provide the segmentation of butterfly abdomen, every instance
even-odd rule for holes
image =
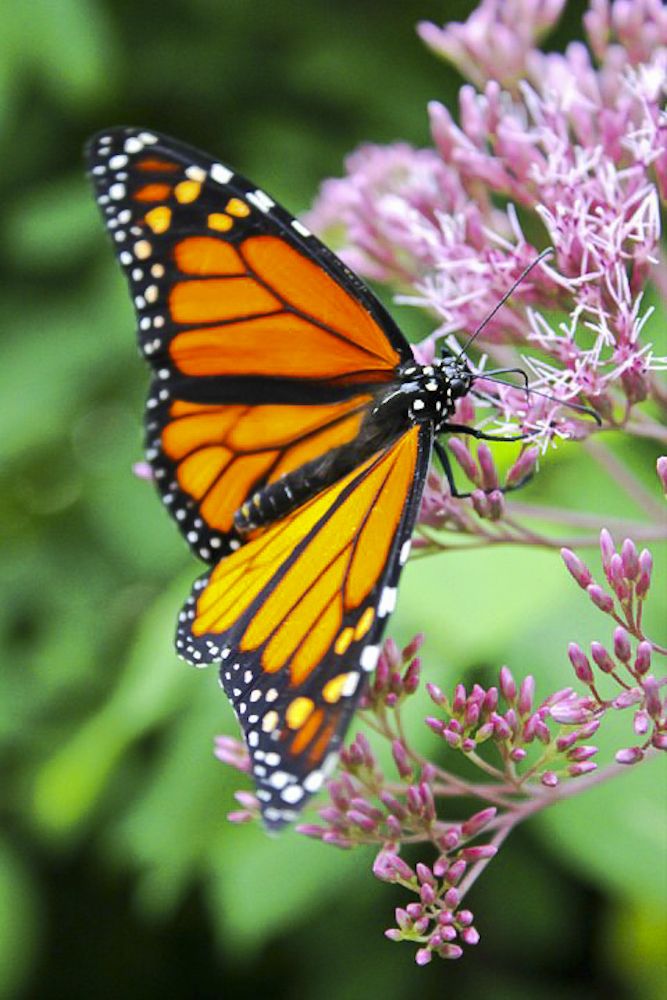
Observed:
[[[378,451],[386,444],[386,432],[381,435],[366,433],[362,431],[354,442],[335,448],[256,491],[234,515],[234,528],[241,537],[262,526],[280,519],[299,507],[348,474],[366,459]]]

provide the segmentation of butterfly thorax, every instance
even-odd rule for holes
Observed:
[[[397,381],[377,399],[372,414],[375,421],[386,427],[398,425],[404,428],[406,420],[413,424],[432,423],[435,434],[441,430],[454,413],[457,401],[469,392],[474,378],[465,361],[447,357],[434,359],[431,364],[423,365],[408,363],[397,369]]]

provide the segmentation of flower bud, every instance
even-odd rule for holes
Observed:
[[[481,471],[481,484],[484,490],[488,493],[497,490],[499,485],[497,472],[490,447],[482,442],[478,445],[477,454],[477,459],[479,467]]]
[[[626,538],[622,544],[621,551],[621,557],[624,575],[626,579],[635,581],[639,573],[639,563],[637,549],[632,539]]]
[[[636,763],[642,760],[644,756],[644,752],[641,747],[635,746],[636,747],[625,748],[618,751],[615,755],[616,762],[620,764],[631,765]]]
[[[654,676],[650,675],[644,678],[642,684],[645,697],[645,704],[646,710],[650,716],[656,720],[659,720],[662,713],[662,706],[659,686]]]
[[[541,776],[541,783],[547,787],[552,788],[558,786],[558,778],[555,772],[551,771],[545,771]]]
[[[655,731],[652,736],[651,741],[652,745],[657,749],[662,750],[667,750],[667,732],[661,732]]]
[[[500,489],[496,489],[487,494],[488,506],[488,515],[490,520],[495,521],[499,520],[505,515],[505,501],[504,496]]]
[[[598,752],[598,748],[590,745],[589,746],[583,745],[571,749],[567,754],[567,758],[572,761],[577,762],[585,761],[596,755]]]
[[[471,502],[476,514],[481,518],[488,518],[490,513],[490,508],[487,496],[488,495],[481,490],[476,488],[471,495]]]
[[[436,884],[436,880],[430,868],[425,864],[419,861],[416,865],[416,874],[420,884],[429,884],[432,886]]]
[[[611,703],[613,708],[621,710],[629,707],[642,701],[644,696],[642,690],[636,687],[634,688],[622,691],[620,695],[613,699]]]
[[[438,686],[430,682],[426,684],[426,689],[428,694],[431,699],[439,708],[447,705],[447,698]]]
[[[467,728],[471,728],[475,726],[479,720],[480,712],[480,707],[478,702],[472,702],[468,699],[464,715],[464,724]]]
[[[441,957],[454,960],[461,958],[463,954],[463,949],[459,946],[455,944],[447,944],[442,947],[439,952]]]
[[[407,753],[403,744],[399,739],[392,742],[392,755],[399,774],[401,778],[408,778],[412,776],[412,768]]]
[[[614,662],[609,654],[603,645],[595,641],[591,642],[591,655],[598,668],[605,673],[612,673],[615,668]]]
[[[600,719],[592,719],[575,732],[576,738],[579,740],[588,739],[596,733],[600,727],[601,724]]]
[[[413,658],[423,644],[425,638],[424,633],[417,633],[404,649],[402,651],[402,657],[404,662],[406,662]]]
[[[461,938],[466,945],[473,946],[479,944],[480,937],[479,932],[473,927],[466,927],[461,932]]]
[[[455,885],[464,876],[467,866],[466,860],[460,859],[451,864],[444,877],[445,882],[451,885]]]
[[[589,716],[589,712],[586,707],[582,704],[583,699],[570,699],[567,701],[562,701],[557,703],[550,708],[550,713],[555,722],[567,725],[583,723],[588,722]]]
[[[495,738],[501,740],[506,740],[510,738],[512,734],[512,732],[509,726],[503,717],[494,712],[491,716],[490,721],[493,722]]]
[[[632,653],[629,634],[623,627],[619,626],[614,631],[614,651],[617,658],[625,664],[629,663]]]
[[[597,764],[590,762],[575,763],[568,767],[568,774],[573,777],[581,776],[592,772],[597,769]]]
[[[408,864],[395,853],[383,850],[378,853],[373,864],[373,873],[379,880],[390,882],[396,882],[400,880],[409,881],[414,878],[415,874]]]
[[[433,887],[430,884],[426,883],[421,885],[420,890],[420,900],[424,906],[430,906],[436,901],[436,893]]]
[[[667,456],[662,456],[658,458],[656,465],[657,473],[659,478],[664,492],[667,496]]]
[[[489,687],[485,693],[483,701],[483,711],[486,715],[492,712],[497,708],[498,700],[498,689],[495,687]]]
[[[391,671],[397,671],[402,665],[402,656],[397,643],[391,636],[385,640],[382,650],[387,660]]]
[[[463,836],[467,838],[474,837],[486,827],[497,814],[497,809],[494,807],[489,807],[476,813],[463,823],[461,829]]]
[[[508,703],[512,703],[516,697],[517,691],[516,684],[511,672],[508,667],[503,666],[500,671],[500,675],[499,682],[500,690],[503,696]]]
[[[612,557],[615,553],[615,548],[612,537],[607,529],[603,528],[600,533],[600,546],[602,562],[606,570],[610,563]]]
[[[297,833],[316,839],[321,839],[325,831],[324,828],[315,824],[300,824],[295,827]]]
[[[566,567],[579,586],[585,589],[592,583],[592,576],[589,569],[577,555],[568,548],[561,548],[561,556]]]
[[[476,485],[480,485],[481,481],[481,475],[477,464],[466,446],[460,438],[453,436],[448,439],[447,446],[464,473],[469,480]]]
[[[517,707],[519,714],[525,716],[531,711],[532,707],[535,690],[535,680],[531,675],[527,675],[521,683]]]
[[[577,734],[575,730],[571,732],[558,737],[556,741],[556,749],[560,752],[564,752],[570,749],[577,741]]]
[[[639,599],[643,599],[646,595],[650,586],[651,580],[653,562],[651,553],[647,549],[643,549],[639,556],[639,575],[635,585],[635,593]]]
[[[517,460],[508,471],[505,482],[506,487],[511,487],[519,485],[531,476],[535,470],[539,456],[539,447],[533,446],[524,450]]]
[[[462,848],[461,857],[468,862],[473,862],[482,859],[489,859],[495,856],[498,849],[491,844]]]
[[[638,644],[634,666],[635,672],[640,675],[646,674],[650,668],[651,664],[652,647],[650,643],[644,640]]]
[[[400,802],[392,793],[385,789],[381,789],[379,792],[379,798],[380,800],[388,811],[400,820],[406,818],[407,812]]]
[[[586,588],[589,597],[594,605],[605,613],[611,612],[614,607],[614,603],[613,599],[602,587],[597,584],[591,584]]]
[[[608,570],[608,579],[617,597],[621,601],[627,600],[628,595],[628,588],[625,579],[622,557],[616,553],[611,558]]]
[[[419,685],[421,665],[420,659],[416,656],[408,666],[404,674],[402,683],[404,694],[411,694],[415,692]]]
[[[590,686],[594,681],[594,675],[588,659],[581,648],[575,643],[570,643],[568,647],[568,655],[577,677],[583,683]]]
[[[461,715],[464,711],[467,699],[467,694],[465,686],[459,683],[456,687],[454,693],[454,697],[452,703],[452,712],[456,715]]]
[[[453,911],[459,905],[460,897],[458,890],[453,887],[446,891],[443,898],[446,906]]]

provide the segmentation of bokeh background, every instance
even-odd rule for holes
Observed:
[[[342,156],[363,140],[429,143],[425,104],[433,96],[453,104],[460,79],[423,49],[413,30],[417,19],[464,19],[474,5],[470,2],[325,0],[161,0],[21,0],[5,3],[0,34],[0,259],[2,263],[0,388],[2,643],[0,718],[3,832],[0,838],[0,996],[41,998],[268,997],[331,998],[432,996],[518,998],[659,998],[666,925],[664,770],[653,764],[552,811],[516,834],[470,897],[483,943],[461,961],[416,969],[410,947],[390,944],[382,936],[402,895],[372,879],[369,852],[342,853],[289,833],[275,839],[224,820],[240,781],[212,758],[213,735],[236,730],[212,670],[201,674],[180,663],[171,651],[175,617],[197,568],[153,492],[130,468],[141,456],[141,415],[147,375],[134,347],[132,310],[83,174],[81,150],[87,135],[107,125],[139,124],[175,135],[228,161],[295,211],[306,209],[323,177],[341,172]],[[519,673],[534,672],[542,695],[569,682],[566,641],[609,640],[606,623],[581,597],[552,552],[493,551],[446,555],[408,567],[392,632],[402,642],[424,627],[426,670],[441,685],[509,663]],[[606,493],[599,470],[574,448],[549,457],[530,498],[632,516],[638,513]],[[578,34],[582,5],[573,3],[549,44],[559,49]],[[651,484],[652,449],[634,445],[633,463]],[[429,330],[428,320],[397,310],[412,335]]]

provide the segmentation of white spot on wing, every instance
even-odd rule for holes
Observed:
[[[233,176],[233,172],[226,167],[219,163],[215,163],[210,170],[211,179],[218,183],[223,185],[229,183]]]
[[[350,696],[355,692],[360,680],[360,674],[352,672],[348,674],[342,688],[342,696]]]
[[[384,617],[393,612],[395,608],[396,604],[397,591],[395,587],[384,587],[378,607],[378,617]]]
[[[185,173],[188,178],[199,183],[203,183],[206,178],[206,171],[197,165],[190,165],[185,169]]]
[[[256,206],[262,212],[267,213],[276,203],[264,192],[260,188],[247,195],[247,200]]]
[[[295,784],[290,786],[283,791],[281,796],[284,801],[290,804],[295,804],[303,798],[304,792],[300,786]]]
[[[303,787],[307,792],[312,794],[318,791],[322,785],[324,780],[324,774],[319,770],[315,770],[308,775],[303,782]]]
[[[379,646],[366,646],[361,654],[360,663],[361,666],[364,671],[369,672],[375,669],[379,655]]]
[[[297,219],[293,219],[291,224],[295,231],[304,237],[308,237],[312,235],[309,229],[298,220]]]

